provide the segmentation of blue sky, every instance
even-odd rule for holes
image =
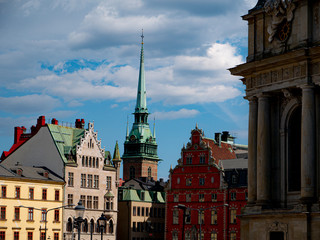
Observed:
[[[229,131],[237,137],[236,143],[247,144],[248,102],[243,99],[244,87],[238,77],[231,76],[227,69],[244,62],[247,52],[247,23],[240,18],[255,5],[256,0],[121,0],[100,1],[96,0],[0,0],[0,104],[0,151],[8,150],[13,142],[14,126],[26,126],[28,130],[35,123],[38,116],[45,115],[47,119],[56,118],[62,124],[74,123],[76,118],[84,118],[87,123],[92,120],[105,148],[113,152],[115,141],[119,141],[120,150],[122,155],[126,131],[127,118],[131,128],[138,81],[141,33],[144,28],[144,41],[147,99],[150,126],[156,118],[156,133],[159,157],[164,160],[159,164],[159,177],[167,178],[170,165],[175,166],[179,158],[182,146],[189,141],[190,133],[197,123],[204,130],[206,137],[213,137],[215,132]]]

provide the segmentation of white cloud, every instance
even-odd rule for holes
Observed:
[[[23,114],[38,113],[50,111],[50,110],[59,106],[60,105],[60,101],[59,100],[47,95],[41,95],[36,94],[32,95],[21,96],[9,97],[0,97],[0,110],[6,112],[8,112],[16,114]]]
[[[155,117],[156,120],[164,119],[168,120],[186,118],[193,118],[199,114],[200,113],[198,110],[192,109],[186,109],[184,108],[177,111],[161,112],[155,112],[150,115],[150,119],[151,118]]]

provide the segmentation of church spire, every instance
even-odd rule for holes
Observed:
[[[143,41],[144,37],[143,33],[143,29],[142,28],[142,32],[141,39],[142,37],[141,48],[140,63],[139,80],[137,94],[137,100],[136,104],[135,113],[148,113],[146,99],[146,93],[145,80],[144,61],[144,53],[143,46],[144,42]]]

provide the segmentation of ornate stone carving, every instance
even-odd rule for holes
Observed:
[[[287,233],[288,229],[288,224],[279,222],[277,221],[274,222],[268,226],[268,232],[274,232],[272,231],[278,232],[282,232]]]
[[[273,40],[275,35],[279,29],[279,27],[282,28],[279,37],[280,41],[286,41],[289,34],[291,21],[293,20],[294,14],[293,14],[295,7],[295,3],[294,5],[293,0],[267,0],[264,6],[265,12],[272,16],[272,20],[270,24],[268,26],[267,31],[269,34],[268,42],[272,42]]]

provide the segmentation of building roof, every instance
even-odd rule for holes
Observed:
[[[51,181],[64,183],[64,180],[61,178],[59,176],[49,169],[45,167],[39,167],[23,166],[18,163],[17,164],[9,166],[5,166],[1,164],[0,165],[0,177],[4,177],[9,179],[12,178],[18,178],[32,180]]]
[[[85,129],[78,128],[74,128],[63,126],[52,124],[48,124],[48,128],[59,152],[61,157],[66,164],[68,160],[66,156],[70,154],[75,155],[76,153],[76,147],[80,142],[81,139],[84,135]]]
[[[226,170],[231,169],[247,169],[248,167],[248,159],[241,158],[239,159],[229,159],[221,160],[220,162],[220,166],[224,169]]]
[[[217,164],[220,160],[227,159],[235,159],[236,157],[236,155],[232,147],[233,146],[229,144],[224,142],[221,142],[220,146],[212,139],[203,137],[203,139],[202,139],[204,143],[208,144],[212,151],[212,156]]]

